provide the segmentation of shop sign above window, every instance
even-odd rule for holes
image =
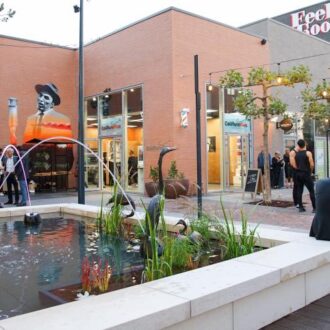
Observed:
[[[247,134],[251,132],[251,124],[250,119],[246,118],[244,115],[237,113],[225,113],[224,116],[224,132],[227,133]]]
[[[101,123],[101,129],[100,134],[102,137],[106,137],[121,136],[122,134],[122,116],[115,116],[113,117],[103,118],[102,122]]]
[[[293,125],[292,119],[288,118],[286,118],[281,121],[282,122],[276,123],[276,127],[279,128],[280,128],[285,132],[290,131],[292,129]]]

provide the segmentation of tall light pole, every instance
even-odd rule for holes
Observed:
[[[79,86],[78,109],[78,141],[82,143],[84,142],[84,80],[84,67],[83,44],[83,10],[84,0],[80,0],[80,6],[74,5],[74,11],[75,13],[79,12]],[[84,170],[84,148],[80,145],[78,145],[78,204],[85,204],[85,199]]]
[[[194,55],[194,72],[195,92],[196,114],[196,147],[197,169],[197,195],[198,215],[199,219],[202,215],[202,173],[201,150],[201,126],[200,115],[201,105],[200,101],[199,82],[199,74],[198,55]]]

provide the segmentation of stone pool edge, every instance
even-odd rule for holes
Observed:
[[[258,232],[263,246],[273,246],[275,247],[242,257],[152,282],[89,298],[85,300],[54,307],[0,321],[0,329],[120,329],[201,329],[258,329],[330,293],[330,284],[328,280],[330,273],[330,242],[320,241],[308,237],[306,233],[288,231],[285,227],[271,227],[259,225]],[[92,218],[96,217],[99,208],[95,206],[72,204],[60,204],[28,207],[0,209],[0,219],[4,217],[16,218],[32,211],[44,214],[51,213],[69,214]],[[172,217],[166,217],[167,226],[173,226],[178,219]],[[142,218],[142,213],[138,217]]]

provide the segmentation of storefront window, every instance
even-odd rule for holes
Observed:
[[[85,150],[85,188],[88,189],[94,189],[99,187],[99,170],[100,164],[96,156],[89,152],[90,151]],[[90,141],[85,141],[85,143],[97,156],[98,154],[98,141],[96,140],[92,140]]]
[[[207,86],[206,91],[206,96],[207,94],[206,101],[206,108],[209,109],[219,110],[219,87],[215,86],[212,86],[212,89],[209,88],[209,86]]]
[[[126,135],[127,139],[126,150],[127,178],[126,183],[129,191],[135,191],[144,192],[144,173],[143,150],[143,114],[142,91],[142,87],[137,88],[131,88],[125,91],[127,106],[127,131]]]
[[[215,86],[210,90],[207,85],[206,90],[206,108],[207,130],[208,179],[208,191],[215,190],[237,188],[241,189],[243,186],[244,179],[251,162],[251,156],[250,152],[251,146],[251,121],[241,114],[237,112],[234,106],[234,98],[238,91],[237,89],[226,89],[222,90]],[[219,110],[224,108],[224,112]]]
[[[93,97],[86,100],[85,105],[85,145],[89,147],[92,151],[98,154],[98,130],[99,126],[98,119],[98,108],[99,100],[97,97]],[[85,150],[85,189],[96,189],[99,185],[99,163],[96,157],[89,152],[90,151]],[[76,164],[76,169],[78,166]]]
[[[328,119],[324,120],[319,120],[315,121],[315,135],[319,137],[325,137],[326,135],[326,131],[330,128],[329,121]]]
[[[96,97],[95,97],[88,99],[85,104],[86,105],[85,118],[85,139],[93,139],[93,138],[97,139],[98,135],[98,115],[97,117],[98,111],[98,101]]]
[[[220,130],[219,107],[219,87],[215,86],[210,90],[207,85],[206,92],[206,108],[207,130],[207,145],[208,167],[208,190],[220,190],[220,182],[221,178],[220,173],[220,154],[221,150],[220,139]]]
[[[95,151],[110,170],[112,174],[105,168],[101,166],[94,156],[86,154],[85,179],[87,188],[99,188],[100,182],[102,182],[101,189],[105,188],[112,187],[117,179],[124,189],[143,192],[144,190],[143,158],[143,113],[142,90],[141,86],[105,94],[100,96],[87,99],[86,104],[86,130],[85,135],[86,143]]]

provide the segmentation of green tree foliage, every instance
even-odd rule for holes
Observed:
[[[330,83],[325,81],[321,84],[319,84],[314,88],[308,88],[303,91],[302,95],[304,102],[304,115],[308,117],[316,120],[329,119],[330,115]]]
[[[298,83],[310,84],[311,76],[308,68],[302,65],[294,67],[287,71],[280,73],[268,70],[262,67],[257,67],[250,70],[246,79],[239,72],[232,70],[228,71],[224,76],[220,78],[220,85],[225,88],[239,88],[238,96],[235,98],[234,105],[236,109],[247,117],[253,119],[262,118],[264,123],[263,141],[264,153],[265,155],[269,154],[268,136],[269,124],[270,119],[274,116],[284,115],[287,108],[286,104],[282,102],[280,98],[273,96],[269,94],[269,89],[281,86],[292,87]],[[270,177],[269,168],[270,170],[269,158],[265,157],[265,193],[264,197],[266,202],[271,202]],[[261,87],[260,95],[255,93],[251,88],[257,86]]]
[[[10,9],[6,11],[5,12],[5,7],[4,3],[1,3],[0,6],[0,21],[3,22],[7,22],[9,18],[11,18],[15,15],[16,11],[11,9]]]

